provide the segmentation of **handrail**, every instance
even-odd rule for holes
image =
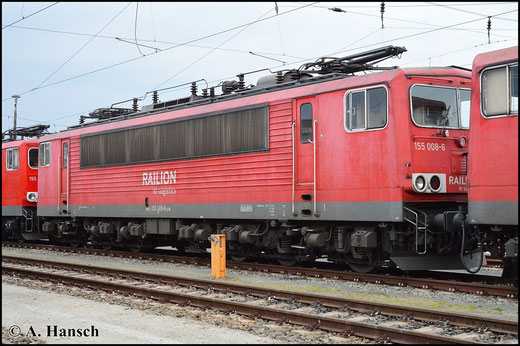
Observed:
[[[67,202],[66,206],[67,210],[67,214],[69,214],[69,189],[70,169],[69,152],[69,148],[67,151],[66,157],[67,167],[67,193],[66,198]],[[68,145],[66,146],[68,147]]]
[[[317,211],[317,198],[316,193],[317,189],[316,184],[317,184],[316,177],[316,124],[318,120],[316,118],[313,123],[313,202],[314,216],[319,216],[319,214]]]
[[[59,154],[58,157],[57,170],[58,168],[58,184],[57,188],[58,194],[57,207],[57,211],[58,213],[60,212],[60,208],[61,190],[61,154]]]
[[[295,129],[296,121],[293,121],[291,129],[292,135],[292,213],[294,217],[298,214],[295,212]]]

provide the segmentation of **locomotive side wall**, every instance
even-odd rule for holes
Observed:
[[[468,172],[469,180],[468,198],[469,222],[476,224],[493,224],[518,225],[518,114],[511,116],[502,116],[486,118],[482,115],[481,104],[481,71],[487,66],[496,66],[518,61],[518,46],[493,52],[480,54],[475,58],[473,66],[473,87],[471,107],[471,123],[470,128],[471,136],[476,139],[470,144]]]

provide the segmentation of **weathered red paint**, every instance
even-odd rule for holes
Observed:
[[[518,201],[518,114],[511,116],[501,116],[486,118],[481,113],[481,72],[486,67],[502,65],[506,63],[518,62],[518,47],[512,47],[476,55],[472,70],[472,89],[470,131],[470,136],[473,140],[469,143],[468,188],[468,199],[472,202],[503,202]]]
[[[36,206],[36,203],[27,201],[27,192],[37,192],[38,170],[30,168],[28,164],[28,150],[31,148],[38,148],[38,144],[37,140],[21,140],[2,143],[2,207]],[[17,170],[7,170],[6,155],[6,150],[10,148],[19,148],[19,166]]]
[[[296,120],[295,139],[296,154],[295,173],[297,185],[296,202],[301,201],[301,194],[312,193],[313,185],[308,183],[313,176],[312,144],[299,145],[299,105],[305,102],[313,102],[313,118],[318,120],[316,126],[317,160],[317,200],[321,202],[370,201],[466,201],[466,192],[460,190],[461,184],[448,187],[447,194],[418,194],[411,189],[411,174],[415,172],[444,173],[448,176],[464,176],[452,170],[452,153],[461,150],[456,140],[460,135],[468,136],[468,130],[449,130],[449,137],[436,136],[437,129],[416,127],[411,121],[409,90],[412,84],[418,83],[470,88],[470,75],[469,71],[453,68],[412,68],[391,70],[276,91],[157,114],[65,131],[43,137],[40,142],[51,142],[51,166],[40,168],[39,205],[56,206],[58,199],[58,161],[63,139],[70,138],[69,151],[69,205],[96,205],[143,204],[146,196],[150,198],[150,204],[269,202],[291,202],[292,174],[292,155],[291,126]],[[269,152],[99,168],[79,169],[80,135],[158,122],[265,103],[269,103]],[[345,93],[354,87],[385,85],[388,90],[388,123],[386,129],[347,134],[343,126]],[[143,185],[143,172],[176,171],[175,195],[152,195],[153,186]],[[425,142],[441,142],[445,144],[445,151],[416,151],[414,142],[418,140]]]

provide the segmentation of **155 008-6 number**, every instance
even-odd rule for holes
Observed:
[[[446,150],[446,146],[443,142],[442,144],[436,143],[429,143],[419,142],[415,142],[415,149],[418,150],[438,151],[444,151]]]

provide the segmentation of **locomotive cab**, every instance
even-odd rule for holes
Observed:
[[[475,255],[477,240],[473,234],[464,233],[464,221],[458,216],[459,209],[464,208],[467,198],[467,147],[469,140],[469,128],[471,83],[469,71],[461,68],[452,67],[433,71],[428,75],[411,70],[404,70],[409,100],[408,125],[396,129],[403,137],[408,139],[408,151],[401,151],[405,176],[403,188],[403,218],[408,224],[408,230],[415,240],[413,247],[401,252],[396,250],[389,258],[403,270],[440,269],[464,269],[471,270],[481,265],[480,260],[486,261],[481,254]],[[400,232],[390,231],[391,245],[399,248]]]
[[[36,217],[36,209],[38,194],[37,186],[38,174],[38,142],[29,140],[20,140],[2,143],[2,239],[16,238],[19,241],[40,239],[45,238],[39,233],[38,223]]]

